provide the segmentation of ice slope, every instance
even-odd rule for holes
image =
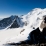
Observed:
[[[38,27],[40,27],[40,23],[43,21],[42,17],[46,15],[46,8],[42,9],[40,8],[36,8],[34,9],[26,15],[25,15],[21,18],[25,18],[21,20],[24,22],[26,21],[27,22],[27,26],[28,25],[31,27],[35,27],[35,29]]]
[[[12,29],[4,30],[0,31],[0,44],[12,43],[15,42],[13,43],[18,43],[22,41],[27,40],[30,32],[31,32],[37,28],[39,27],[40,31],[42,31],[40,27],[41,22],[43,21],[42,17],[46,15],[46,8],[42,9],[40,8],[36,8],[34,9],[30,12],[27,14],[21,17],[23,18],[22,21],[23,22],[25,23],[25,21],[27,25],[25,27],[25,24],[22,28]],[[21,34],[20,32],[24,29],[25,29]],[[16,33],[16,31],[17,31],[17,32]]]

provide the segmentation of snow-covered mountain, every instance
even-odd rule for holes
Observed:
[[[23,26],[23,24],[21,20],[21,18],[19,18],[19,17],[15,15],[14,17],[13,15],[7,18],[3,18],[5,19],[0,20],[0,30],[3,29],[4,29],[7,28],[5,29],[10,28],[17,28]]]
[[[0,30],[0,44],[7,44],[7,43],[21,43],[22,41],[25,41],[29,39],[28,37],[31,32],[34,31],[35,29],[39,28],[39,29],[42,32],[42,29],[40,28],[41,23],[43,21],[43,16],[46,16],[46,8],[42,9],[41,8],[35,8],[35,9],[33,9],[32,11],[25,15],[22,16],[21,17],[15,16],[15,19],[14,18],[13,16],[9,18],[13,18],[12,20],[14,21],[12,21],[10,20],[10,21],[8,21],[6,20],[6,23],[8,23],[8,26],[5,26],[6,27],[5,30]],[[14,29],[10,29],[11,28],[15,27]],[[18,26],[18,28],[16,28],[16,26]],[[10,22],[10,25],[9,25],[9,22]],[[3,21],[1,20],[1,21]],[[17,20],[15,21],[15,20]],[[16,24],[18,24],[16,25]],[[16,32],[16,31],[18,31]],[[17,32],[19,32],[17,33]],[[3,27],[3,26],[2,27]],[[8,28],[9,28],[9,29]],[[7,30],[6,30],[7,29]],[[2,35],[3,34],[3,35]],[[4,36],[4,37],[3,37]]]

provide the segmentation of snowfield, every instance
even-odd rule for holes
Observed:
[[[27,14],[21,17],[23,18],[22,21],[23,23],[24,21],[24,23],[23,27],[16,28],[12,29],[6,29],[0,30],[0,45],[4,46],[3,45],[3,44],[12,43],[18,43],[22,41],[27,40],[30,32],[31,32],[37,28],[39,27],[40,31],[42,31],[42,28],[41,30],[40,25],[43,20],[42,18],[44,18],[42,17],[46,15],[46,8],[44,9],[38,8],[33,9],[31,12],[30,12]],[[26,24],[26,25],[25,26],[25,24]],[[33,28],[34,28],[34,29],[33,30]],[[21,32],[21,33],[20,34],[20,32]]]
[[[4,30],[0,30],[0,44],[4,43],[10,39],[10,38],[15,37],[19,34],[22,29],[23,28],[15,28],[17,29],[12,29]]]

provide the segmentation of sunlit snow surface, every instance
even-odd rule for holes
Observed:
[[[25,23],[26,21],[27,25],[25,27],[25,25],[22,27],[17,28],[13,29],[7,29],[7,28],[3,30],[0,30],[0,45],[3,46],[3,44],[11,43],[15,42],[13,43],[18,43],[22,41],[27,40],[30,32],[31,32],[37,28],[39,27],[40,31],[41,31],[40,25],[43,20],[42,19],[43,16],[46,15],[46,8],[44,9],[38,8],[36,8],[34,9],[26,15],[22,16],[23,19],[21,20]],[[25,29],[21,34],[20,32],[24,29]],[[34,26],[35,29],[33,29]]]

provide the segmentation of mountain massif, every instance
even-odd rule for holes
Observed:
[[[40,8],[36,8],[32,10],[32,11],[25,15],[20,16],[22,17],[17,16],[13,16],[6,18],[5,18],[1,20],[0,21],[0,44],[33,44],[42,43],[46,43],[46,8],[42,9]],[[2,29],[3,29],[3,30],[2,31]],[[18,32],[18,33],[17,34],[17,32]],[[3,38],[3,36],[4,36],[4,37]]]

